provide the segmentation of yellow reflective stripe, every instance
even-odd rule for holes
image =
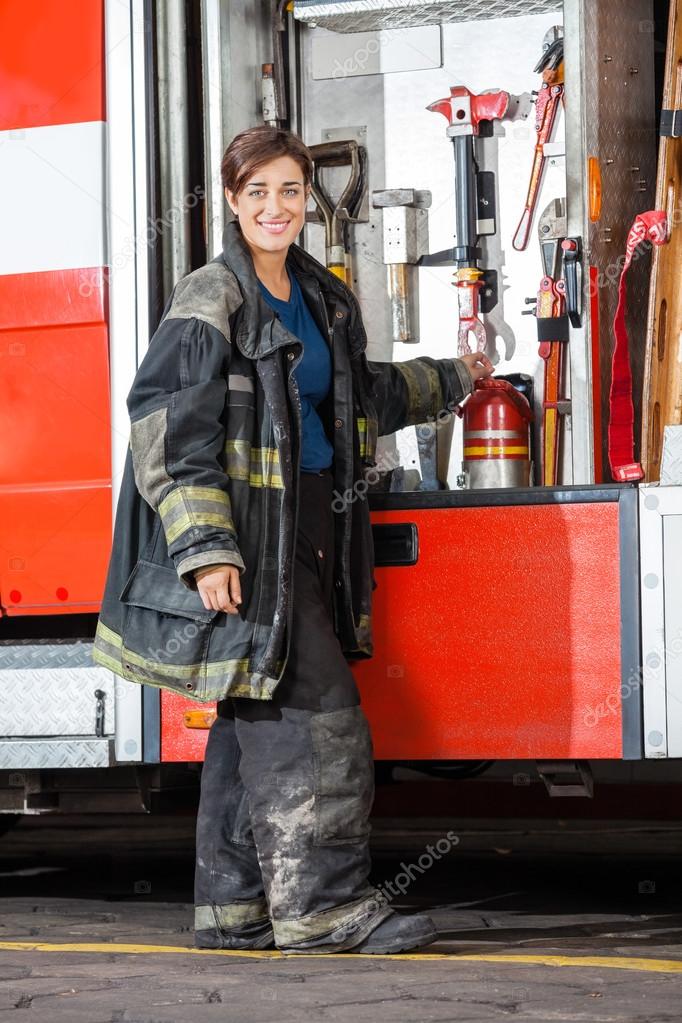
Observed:
[[[356,417],[356,421],[358,429],[359,441],[360,457],[363,458],[367,456],[367,421],[366,417]]]
[[[227,672],[247,672],[249,663],[248,658],[216,661],[206,663],[198,662],[186,665],[165,663],[147,658],[123,646],[122,653],[122,661],[130,663],[158,675],[173,677],[188,678],[196,677],[200,675],[210,675],[223,674]]]
[[[283,488],[279,456],[279,451],[275,448],[252,448],[251,455],[251,467],[249,481],[252,486],[269,486]]]
[[[248,482],[250,486],[257,488],[269,487],[277,489],[283,489],[283,484],[280,478],[273,475],[263,477],[261,474],[251,474],[249,477]]]
[[[226,473],[230,478],[248,480],[249,472],[249,465],[251,445],[249,441],[241,440],[228,440],[225,445],[226,467]]]
[[[521,454],[528,455],[529,451],[528,447],[470,447],[464,449],[464,455],[504,454]]]
[[[193,527],[214,526],[234,532],[229,495],[219,487],[180,485],[159,503],[159,513],[163,522],[166,540],[169,545],[187,530]]]
[[[196,930],[207,929],[213,929],[217,926],[227,930],[247,923],[268,919],[268,908],[266,900],[262,898],[246,902],[222,905],[204,905],[195,907],[194,916],[194,926]]]
[[[159,503],[159,512],[163,518],[180,504],[191,503],[201,501],[208,501],[224,507],[231,511],[229,495],[225,491],[218,487],[193,486],[182,484],[175,489]]]
[[[274,447],[252,447],[250,442],[242,440],[228,440],[225,445],[226,465],[226,473],[230,478],[244,481],[255,487],[266,487],[283,488],[279,455],[278,449]]]
[[[182,489],[183,493],[190,501],[209,500],[224,504],[230,509],[230,500],[228,494],[223,490],[218,487],[198,486],[183,484]]]
[[[166,515],[178,505],[183,503],[182,489],[181,487],[177,487],[159,503],[159,513],[162,517]]]
[[[373,460],[376,454],[378,427],[376,418],[356,417],[359,441],[359,451],[361,459]]]
[[[120,651],[121,645],[121,636],[107,627],[100,618],[99,618],[96,629],[96,637],[101,638],[116,649]]]

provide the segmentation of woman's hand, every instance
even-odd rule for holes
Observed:
[[[483,352],[476,352],[460,357],[460,361],[464,362],[468,369],[474,383],[479,379],[492,375],[494,368],[492,363]]]
[[[240,583],[240,572],[236,566],[222,564],[202,567],[194,572],[197,583],[197,589],[207,610],[211,609],[224,611],[229,614],[238,614],[238,605],[242,602]]]

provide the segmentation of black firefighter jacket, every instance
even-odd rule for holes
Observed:
[[[132,425],[115,520],[111,556],[93,650],[93,660],[127,679],[166,688],[206,702],[233,696],[270,699],[283,672],[287,656],[287,624],[293,611],[292,575],[298,508],[298,471],[300,452],[300,402],[293,373],[304,348],[261,297],[251,256],[236,221],[225,227],[222,254],[177,282],[126,398]],[[360,658],[372,655],[371,606],[374,583],[372,538],[367,500],[353,488],[375,461],[376,437],[428,420],[457,405],[474,386],[462,360],[420,358],[401,363],[369,363],[365,357],[366,337],[357,300],[349,288],[300,247],[292,243],[287,254],[287,267],[298,279],[306,301],[333,354],[333,387],[320,412],[333,443],[335,491],[347,497],[335,501],[335,629],[347,658]],[[242,602],[236,615],[205,609],[192,572],[199,567],[219,563],[237,565],[241,572]]]

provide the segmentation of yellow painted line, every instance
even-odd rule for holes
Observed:
[[[541,965],[559,967],[595,967],[666,973],[682,973],[682,960],[658,959],[643,957],[597,956],[569,956],[545,954],[528,955],[520,954],[463,954],[455,953],[407,953],[381,955],[382,959],[405,961],[410,960],[418,961],[475,962],[504,963],[524,965]],[[320,958],[330,959],[367,958],[367,954],[350,952],[324,954],[304,953],[287,956],[277,950],[215,950],[178,946],[114,943],[54,943],[32,942],[0,942],[0,950],[73,953],[163,954],[204,955],[256,958],[261,959]]]

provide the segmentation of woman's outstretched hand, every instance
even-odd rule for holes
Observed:
[[[230,614],[238,614],[238,605],[242,602],[240,583],[240,573],[237,567],[230,565],[214,565],[195,570],[195,576],[198,591],[207,610],[220,610]]]
[[[461,357],[461,361],[464,362],[468,369],[474,383],[479,379],[492,375],[494,368],[492,363],[484,353],[480,352],[475,352]]]

